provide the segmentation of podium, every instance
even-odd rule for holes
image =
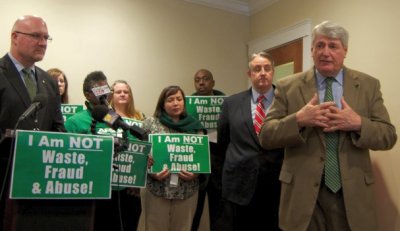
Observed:
[[[4,230],[17,231],[28,231],[26,230],[35,231],[89,231],[93,230],[94,218],[94,200],[23,200],[19,200],[7,199],[6,204],[4,220]]]
[[[102,138],[106,147],[102,144],[97,146],[97,150],[92,150],[86,146],[77,148],[77,157],[73,159],[70,151],[65,149],[71,145],[51,147],[43,139],[55,140],[67,142],[80,141],[83,136],[87,140],[94,139],[99,143],[99,138],[95,136],[74,134],[74,139],[70,139],[69,134],[63,133],[27,131],[18,131],[14,153],[13,138],[4,138],[0,144],[0,183],[3,184],[3,180],[7,179],[6,186],[1,199],[1,214],[0,230],[21,231],[90,231],[94,229],[95,199],[106,199],[111,197],[111,190],[110,186],[113,138]],[[66,190],[64,186],[58,188],[57,184],[67,184],[72,181],[71,185],[80,185],[79,192],[70,191]],[[63,169],[74,169],[75,175],[65,175]],[[96,158],[100,149],[106,152],[98,159],[106,160],[100,163]],[[4,177],[6,167],[10,160],[9,158],[13,158],[10,163],[8,178]],[[102,173],[94,172],[94,167],[101,169]],[[92,186],[89,190],[84,187],[89,188],[87,181]],[[27,147],[20,148],[20,143]]]

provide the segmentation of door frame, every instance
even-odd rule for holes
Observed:
[[[302,67],[303,71],[304,71],[310,68],[312,64],[311,53],[311,38],[312,26],[311,19],[305,19],[305,20],[291,26],[283,28],[259,38],[253,40],[248,43],[248,52],[249,58],[251,54],[276,47],[297,39],[302,38],[303,40],[303,63]]]

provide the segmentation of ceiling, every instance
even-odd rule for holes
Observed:
[[[198,4],[210,7],[228,11],[249,16],[258,12],[262,10],[280,0],[184,0],[191,3]]]

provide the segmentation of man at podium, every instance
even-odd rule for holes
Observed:
[[[51,40],[46,23],[41,17],[35,16],[27,15],[18,18],[13,26],[11,33],[11,44],[10,51],[0,59],[0,132],[1,136],[0,145],[0,181],[1,185],[0,218],[0,230],[3,230],[3,222],[8,218],[5,218],[5,206],[8,196],[8,192],[11,166],[7,167],[13,163],[9,160],[12,156],[11,138],[15,129],[65,132],[60,105],[60,97],[57,84],[45,71],[35,65],[35,63],[43,59],[46,51],[48,41]],[[7,201],[7,206],[11,203],[13,202]]]

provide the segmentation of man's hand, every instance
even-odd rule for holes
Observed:
[[[329,127],[328,123],[329,119],[326,115],[330,110],[331,107],[335,107],[335,102],[325,102],[321,104],[318,104],[319,102],[317,94],[314,94],[313,98],[302,108],[296,113],[297,122],[299,127],[299,128],[306,127],[313,127],[317,126],[325,128]]]
[[[325,116],[329,119],[328,123],[329,127],[324,127],[323,131],[326,132],[331,132],[339,130],[346,131],[360,131],[361,127],[361,118],[346,102],[343,97],[341,100],[342,108],[341,110],[336,107],[331,107],[330,106],[329,111]]]

